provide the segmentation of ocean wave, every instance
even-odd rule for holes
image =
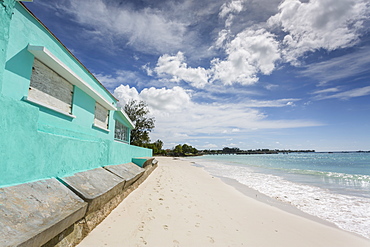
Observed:
[[[311,175],[317,175],[322,176],[335,178],[342,179],[352,179],[370,182],[370,177],[369,175],[349,174],[344,173],[328,172],[312,170],[307,170],[295,169],[287,170],[286,168],[286,170],[291,172],[292,173],[302,174]]]
[[[358,187],[363,189],[366,190],[370,189],[370,175],[350,174],[343,173],[329,172],[318,171],[312,170],[308,170],[292,169],[290,170],[286,170],[287,173],[293,174],[306,175],[318,177],[320,178],[327,183],[336,183],[346,185],[344,186]]]

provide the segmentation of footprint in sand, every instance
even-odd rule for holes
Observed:
[[[151,211],[149,212],[153,211],[152,208],[149,208],[148,211]]]
[[[144,230],[145,222],[141,222],[141,224],[138,229],[139,231],[143,231]]]
[[[214,239],[212,237],[208,236],[206,237],[208,238],[210,243],[215,243]]]
[[[166,230],[168,230],[168,225],[163,225],[163,229]]]
[[[147,245],[147,243],[143,237],[140,237],[141,240],[144,245]]]

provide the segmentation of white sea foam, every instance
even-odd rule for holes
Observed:
[[[204,166],[213,175],[231,178],[270,197],[275,198],[284,202],[292,204],[304,212],[318,217],[333,223],[345,230],[359,234],[370,239],[370,198],[352,196],[341,194],[336,194],[328,190],[317,187],[292,182],[275,175],[266,174],[253,172],[250,168],[246,167],[226,165],[221,163],[209,162],[201,161],[197,160],[197,162]]]

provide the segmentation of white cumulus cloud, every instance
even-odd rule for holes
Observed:
[[[193,68],[188,66],[185,62],[184,54],[180,52],[173,56],[166,54],[160,57],[154,70],[159,77],[165,78],[169,76],[169,80],[173,82],[178,82],[183,81],[187,82],[192,86],[198,88],[204,88],[207,84],[218,81],[225,85],[230,85],[236,83],[244,85],[255,84],[258,80],[257,74],[260,73],[267,75],[271,73],[275,69],[276,65],[280,58],[278,43],[275,39],[274,35],[263,29],[255,30],[247,29],[240,33],[231,41],[226,46],[225,51],[227,55],[226,60],[221,60],[217,58],[211,61],[211,67],[207,69],[201,67]]]
[[[360,35],[360,31],[363,26],[363,22],[368,16],[370,7],[368,1],[364,0],[311,0],[308,2],[302,2],[298,0],[284,0],[279,7],[279,12],[268,20],[270,26],[280,27],[286,34],[283,40],[283,53],[285,60],[297,65],[297,59],[302,56],[305,52],[317,50],[321,48],[331,51],[340,48],[353,46],[357,42]]]
[[[131,89],[129,85],[119,85],[114,91],[114,95],[119,101],[119,105],[122,107],[126,104],[131,100],[135,100],[140,101],[141,99],[138,92],[133,86]]]
[[[176,86],[171,89],[161,88],[156,88],[152,87],[143,89],[140,93],[135,88],[128,85],[121,85],[114,90],[114,95],[119,101],[120,106],[124,106],[128,101],[133,100],[142,100],[147,103],[151,111],[157,115],[164,115],[168,116],[169,113],[172,113],[177,111],[181,111],[187,108],[191,102],[191,96],[187,91],[180,87]]]
[[[140,96],[152,109],[162,112],[165,111],[169,112],[180,111],[185,108],[190,104],[191,99],[190,94],[180,87],[176,86],[171,89],[162,88],[158,89],[153,87],[144,89],[141,91]]]
[[[256,83],[258,80],[257,73],[269,74],[275,69],[276,63],[280,58],[278,43],[272,34],[263,29],[255,30],[246,29],[235,37],[226,47],[227,58],[224,60],[214,59],[212,63],[213,80],[220,80],[223,84],[228,85],[235,83],[239,83],[245,85]]]
[[[223,18],[227,16],[227,18],[225,22],[225,27],[230,27],[234,18],[234,13],[238,13],[242,11],[243,9],[243,2],[239,0],[235,0],[237,1],[232,1],[228,3],[226,3],[221,6],[221,10],[219,14],[220,17]]]
[[[209,73],[206,69],[201,67],[195,68],[190,67],[186,64],[184,55],[182,52],[178,52],[176,55],[172,56],[166,54],[160,57],[154,70],[157,74],[157,75],[161,77],[165,77],[169,76],[171,81],[178,82],[182,80],[188,82],[194,87],[199,88],[203,88],[208,82]]]

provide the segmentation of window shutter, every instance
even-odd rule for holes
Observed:
[[[35,100],[44,104],[60,110],[71,115],[72,111],[73,85],[67,81],[62,77],[37,59],[35,59],[33,66],[30,85],[29,91],[28,98]]]
[[[108,125],[109,111],[101,105],[98,103],[96,103],[95,108],[95,114],[94,125],[95,125],[101,128],[108,129]]]

